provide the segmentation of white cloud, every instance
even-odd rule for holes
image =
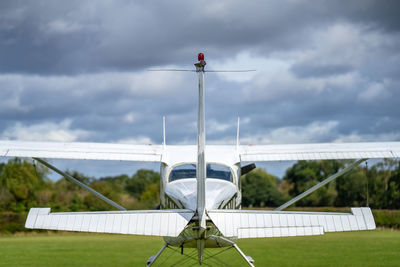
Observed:
[[[389,83],[386,79],[383,83],[372,80],[367,68],[376,60],[383,60],[375,58],[381,53],[382,47],[391,47],[398,41],[394,38],[377,31],[371,31],[358,25],[347,23],[339,22],[327,27],[316,28],[310,36],[310,43],[306,49],[291,51],[289,60],[288,55],[280,52],[271,54],[268,58],[254,58],[248,53],[242,53],[228,63],[233,64],[260,64],[268,67],[260,67],[261,71],[257,72],[251,80],[243,86],[243,93],[246,99],[254,101],[272,101],[294,99],[307,96],[314,97],[321,93],[334,90],[336,94],[345,93],[347,98],[355,94],[357,99],[364,102],[378,98],[383,98],[390,95],[387,89]]]
[[[210,119],[208,120],[207,121],[207,127],[206,131],[211,134],[216,133],[223,132],[230,128],[236,127],[236,124],[224,123],[218,121],[214,119]]]
[[[5,95],[7,96],[1,99],[3,100],[0,100],[0,111],[5,111],[12,110],[20,112],[28,112],[30,108],[21,104],[20,93],[18,92],[6,93],[2,92],[0,95]]]
[[[385,98],[390,96],[390,93],[386,88],[384,83],[371,83],[365,90],[361,90],[358,96],[358,99],[364,102],[371,102],[376,101],[379,99]]]
[[[137,122],[139,115],[137,113],[133,112],[131,112],[127,113],[123,118],[123,121],[127,123],[132,124],[136,122]]]
[[[70,128],[71,124],[71,120],[66,119],[58,124],[50,122],[43,122],[38,124],[28,125],[23,125],[22,123],[18,122],[14,125],[4,130],[1,135],[1,139],[10,140],[37,141],[51,141],[68,142],[75,141],[86,138],[90,136],[89,132],[83,130]]]
[[[340,134],[338,129],[339,121],[328,121],[324,122],[318,121],[317,122],[313,122],[305,126],[299,126],[281,127],[264,134],[260,134],[246,135],[240,139],[240,144],[295,144],[308,143],[331,142],[339,143],[352,142],[367,142],[390,141],[400,140],[400,131],[396,132],[369,134],[361,134],[353,132],[348,134]],[[221,141],[216,141],[213,143],[221,143]]]
[[[218,73],[218,76],[222,79],[227,81],[242,82],[251,81],[254,77],[260,73],[269,77],[271,77],[275,75],[283,70],[287,70],[291,63],[288,59],[285,60],[277,58],[267,58],[256,55],[251,55],[248,51],[244,51],[239,53],[232,58],[228,58],[222,61],[213,61],[212,69],[219,70],[257,70],[252,72],[236,73],[235,72],[229,73]]]
[[[10,91],[7,98],[0,99],[0,105],[9,101],[17,101],[15,98],[29,90],[30,92],[47,93],[55,94],[58,92],[67,92],[70,97],[84,97],[93,96],[93,94],[103,92],[127,92],[134,96],[159,96],[177,91],[189,84],[193,86],[189,76],[183,74],[178,72],[153,72],[143,71],[141,72],[105,72],[67,76],[63,75],[46,76],[15,74],[0,74],[0,83],[1,87]],[[10,93],[13,98],[10,100]]]
[[[338,22],[332,24],[327,27],[323,27],[315,29],[310,36],[310,43],[307,49],[304,50],[299,53],[296,60],[299,63],[303,62],[304,65],[314,65],[318,66],[331,65],[343,65],[356,67],[361,65],[368,56],[368,54],[375,46],[376,41],[383,37],[377,32],[372,32],[358,25],[348,23]]]
[[[188,80],[191,76],[186,73],[180,72],[158,71],[157,72],[151,71],[145,71],[125,75],[121,77],[125,82],[131,92],[136,95],[141,95],[150,96],[161,95],[175,92],[186,85],[188,85]],[[170,66],[162,68],[164,69],[177,68],[173,66],[169,67]]]
[[[332,141],[337,143],[354,142],[378,142],[393,141],[400,140],[400,132],[392,132],[390,133],[366,134],[361,134],[353,133],[346,135],[340,134]]]
[[[46,28],[45,26],[44,30],[49,33],[63,34],[70,33],[82,30],[83,26],[83,25],[80,24],[72,21],[68,21],[60,19],[56,19],[47,23]]]
[[[306,93],[317,93],[322,91],[330,80],[316,79],[315,78],[303,79],[298,78],[289,71],[290,65],[286,64],[287,65],[282,64],[272,71],[267,71],[259,72],[250,83],[243,87],[242,92],[247,100],[264,101],[269,101],[281,99],[286,99],[295,97],[297,95],[303,95]]]
[[[276,128],[271,131],[264,134],[253,134],[247,135],[241,138],[241,144],[277,144],[300,143],[312,143],[319,142],[333,136],[336,131],[336,127],[339,125],[338,121],[328,121],[326,122],[313,122],[305,126],[292,126]]]

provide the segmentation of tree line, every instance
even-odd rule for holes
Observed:
[[[55,182],[48,178],[49,170],[45,167],[32,161],[15,158],[5,163],[0,164],[0,211],[27,212],[32,207],[51,207],[53,212],[60,211],[85,211],[111,210],[116,209],[89,192],[63,178]],[[97,191],[128,209],[147,209],[157,207],[159,200],[159,191],[160,177],[159,173],[152,170],[145,170],[143,169],[130,176],[125,174],[97,179],[85,175],[76,171],[65,171],[78,180],[88,185]]]
[[[113,208],[87,191],[64,179],[53,181],[48,178],[49,173],[48,169],[31,161],[15,158],[0,164],[0,211],[10,211],[18,213],[26,212],[32,207],[51,207],[53,211],[77,211],[112,210]],[[400,161],[386,159],[371,166],[362,165],[296,203],[297,206],[312,206],[346,207],[369,206],[376,209],[400,209]],[[345,160],[327,160],[325,161],[299,161],[289,168],[282,179],[270,174],[264,169],[258,168],[241,177],[242,197],[243,207],[276,207],[280,205],[345,167],[350,162]],[[160,174],[152,170],[141,169],[131,176],[125,174],[94,179],[76,171],[66,171],[72,176],[88,185],[104,195],[128,209],[154,209],[159,203]]]
[[[296,203],[297,206],[304,207],[349,207],[368,206],[375,209],[400,209],[400,164],[399,160],[385,159],[370,166],[362,164],[351,171],[338,178],[334,181],[322,187],[308,196]],[[242,183],[243,205],[246,207],[276,207],[282,204],[303,192],[332,175],[343,169],[348,164],[352,162],[348,160],[325,160],[323,161],[298,161],[291,167],[287,169],[285,174],[282,179],[269,174],[264,169],[257,169],[242,177]]]

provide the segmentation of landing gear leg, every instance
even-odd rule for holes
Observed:
[[[153,266],[152,265],[161,254],[168,245],[168,243],[165,243],[164,245],[156,255],[150,256],[146,262],[147,263],[147,267]]]
[[[254,267],[256,266],[253,265],[254,261],[250,256],[246,256],[236,244],[233,244],[233,246],[238,252],[242,257],[248,264],[249,266]]]

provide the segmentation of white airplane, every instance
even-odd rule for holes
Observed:
[[[349,171],[363,161],[373,158],[400,158],[400,142],[302,144],[290,145],[264,145],[244,146],[239,144],[239,122],[236,145],[205,145],[204,79],[205,67],[204,55],[199,53],[195,71],[199,79],[198,120],[198,145],[165,145],[165,119],[164,123],[164,141],[162,145],[132,145],[97,143],[71,143],[0,141],[0,156],[9,157],[25,157],[32,158],[88,190],[121,211],[87,212],[65,212],[51,213],[49,208],[31,208],[25,224],[25,228],[108,233],[160,236],[164,237],[165,244],[158,253],[147,260],[147,265],[151,266],[168,246],[180,247],[183,253],[184,248],[197,248],[198,260],[200,264],[206,259],[203,255],[205,248],[231,247],[236,249],[249,266],[253,266],[253,259],[243,253],[235,243],[236,239],[314,235],[321,235],[325,232],[369,230],[375,229],[375,223],[370,208],[351,208],[351,213],[297,212],[280,211],[290,205],[343,174]],[[129,211],[43,160],[51,158],[97,160],[137,161],[160,162],[161,181],[159,210],[141,210]],[[240,177],[255,168],[254,164],[242,166],[242,162],[300,160],[327,160],[330,159],[356,159],[357,161],[273,211],[241,210],[241,194]]]

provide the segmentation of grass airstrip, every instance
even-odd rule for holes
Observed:
[[[157,252],[163,244],[162,239],[150,237],[100,234],[72,233],[33,233],[25,235],[0,236],[0,266],[145,266],[146,259]],[[237,245],[247,254],[253,257],[256,266],[381,266],[400,266],[400,231],[382,230],[336,233],[328,233],[322,236],[276,238],[250,239],[239,240]],[[206,260],[202,266],[246,266],[244,262],[233,249],[208,249],[205,256]],[[192,259],[182,256],[179,249],[173,248],[177,251],[167,249],[154,266],[196,266],[196,251],[192,249],[185,249],[184,253],[190,255]],[[207,258],[217,253],[221,253],[214,257]]]

